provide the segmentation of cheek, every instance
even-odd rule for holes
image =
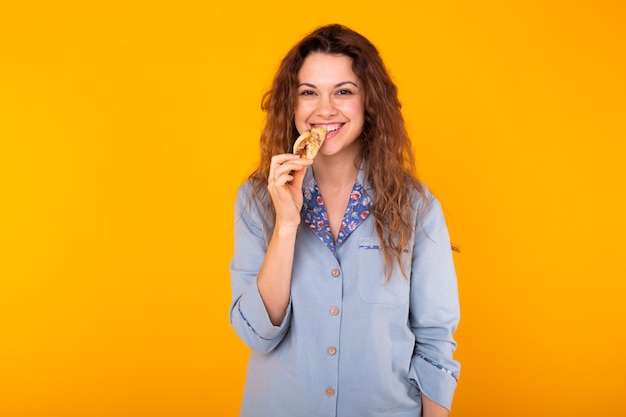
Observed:
[[[295,113],[296,123],[299,119],[300,120],[306,119],[311,112],[310,105],[307,105],[307,103],[298,103],[297,105],[296,103]]]
[[[307,130],[307,124],[308,116],[310,113],[305,110],[302,106],[300,106],[296,108],[294,115],[294,123],[299,133],[300,134]]]
[[[347,103],[347,105],[344,111],[346,114],[350,114],[352,121],[356,122],[356,121],[364,119],[364,109],[363,105],[359,102],[350,102],[352,103]]]

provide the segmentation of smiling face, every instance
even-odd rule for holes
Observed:
[[[344,155],[354,157],[359,153],[359,143],[358,139],[362,132],[364,123],[364,103],[361,83],[352,70],[352,59],[344,55],[334,55],[319,53],[312,53],[304,61],[298,73],[298,96],[295,114],[295,124],[300,133],[310,129],[314,126],[323,126],[329,131],[318,156]]]

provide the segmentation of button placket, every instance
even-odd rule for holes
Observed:
[[[330,361],[328,365],[337,371],[336,368],[338,365],[337,358],[338,350],[336,346],[331,345],[327,345],[326,352]],[[340,268],[334,268],[329,271],[332,278],[333,287],[341,286],[341,279],[342,272]],[[340,310],[339,306],[342,304],[330,304],[328,311],[332,318],[336,317],[339,319]],[[332,398],[336,398],[336,389],[330,385],[325,388],[326,397]],[[339,324],[339,322],[333,320],[333,327]],[[332,384],[337,382],[336,380],[331,382],[334,378],[328,381]],[[341,303],[341,295],[338,300],[334,301]],[[341,294],[341,287],[339,287],[339,294]]]

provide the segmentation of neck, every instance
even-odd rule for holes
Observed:
[[[342,188],[347,186],[352,187],[357,177],[359,169],[359,161],[354,159],[347,160],[343,159],[339,161],[332,157],[317,157],[313,165],[315,176],[315,180],[318,186],[328,189],[333,189]]]

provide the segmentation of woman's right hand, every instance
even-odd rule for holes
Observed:
[[[268,188],[276,213],[276,226],[297,226],[300,222],[300,211],[303,203],[302,184],[306,171],[307,167],[311,165],[313,161],[296,155],[287,153],[273,156],[271,161],[268,179]]]

